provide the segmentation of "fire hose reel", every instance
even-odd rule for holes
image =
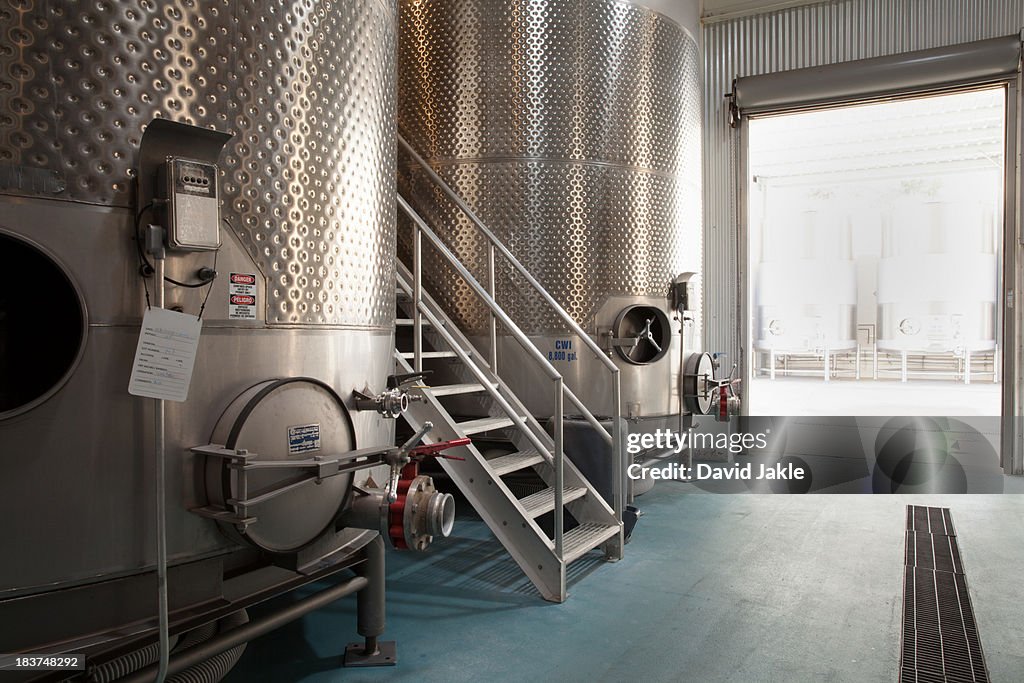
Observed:
[[[728,376],[724,378],[716,378],[717,363],[709,353],[695,353],[688,358],[685,364],[683,378],[683,393],[686,406],[693,414],[706,415],[714,413],[717,421],[726,422],[740,413],[741,399],[736,395],[735,387],[741,380],[733,377],[737,367],[734,363]]]

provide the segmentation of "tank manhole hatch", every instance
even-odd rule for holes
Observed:
[[[949,509],[911,505],[907,507],[907,519],[900,675],[900,683],[919,683],[988,682],[989,678],[961,560],[960,552]]]

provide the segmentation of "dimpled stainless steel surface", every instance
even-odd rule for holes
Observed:
[[[670,280],[683,271],[700,271],[700,105],[697,46],[681,27],[661,15],[630,3],[610,1],[528,2],[524,0],[470,0],[442,2],[400,2],[399,72],[399,129],[577,321],[593,330],[598,309],[609,296],[667,297]],[[429,189],[423,176],[404,167],[400,185],[481,281],[486,281],[486,248],[466,219]],[[427,258],[426,283],[460,325],[473,334],[485,330],[487,315],[456,275]],[[499,301],[528,334],[561,333],[564,325],[518,281],[498,270]],[[400,251],[406,251],[408,236],[402,233]]]
[[[267,323],[388,327],[394,316],[393,266],[394,234],[394,0],[353,0],[342,2],[299,0],[55,1],[22,0],[0,4],[0,175],[0,192],[118,206],[133,205],[133,170],[144,125],[156,116],[234,133],[221,159],[223,195],[230,199],[223,212],[268,279]]]

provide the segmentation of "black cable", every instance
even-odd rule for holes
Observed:
[[[199,310],[198,319],[201,319],[206,306],[212,292],[212,285],[217,276],[217,261],[219,254],[219,249],[215,252],[212,270],[213,270],[213,275],[209,282],[210,287],[208,290]],[[231,223],[226,217],[222,217],[222,221],[233,231],[234,231],[233,225]]]
[[[214,259],[212,268],[213,272],[213,276],[208,282],[209,286],[200,308],[197,318],[201,320],[206,306],[212,292],[213,287],[213,283],[217,276],[217,261],[219,253],[219,249],[214,252]]]
[[[139,272],[144,286],[147,311],[151,308],[150,296],[148,288],[147,277],[147,268],[150,275],[154,271],[145,256],[139,233],[139,227],[141,219],[145,212],[152,208],[154,203],[150,202],[140,209],[135,218],[134,229],[134,237],[140,262]]]
[[[174,279],[165,276],[164,280],[169,283],[178,287],[193,289],[200,288],[210,284],[216,279],[215,275],[207,279],[194,283],[183,283]],[[215,270],[214,266],[213,270]],[[215,260],[216,262],[216,255]]]

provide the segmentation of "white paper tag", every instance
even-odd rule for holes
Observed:
[[[151,308],[145,312],[134,361],[128,390],[131,395],[181,402],[186,400],[193,371],[200,336],[201,322],[197,317],[161,308]]]

